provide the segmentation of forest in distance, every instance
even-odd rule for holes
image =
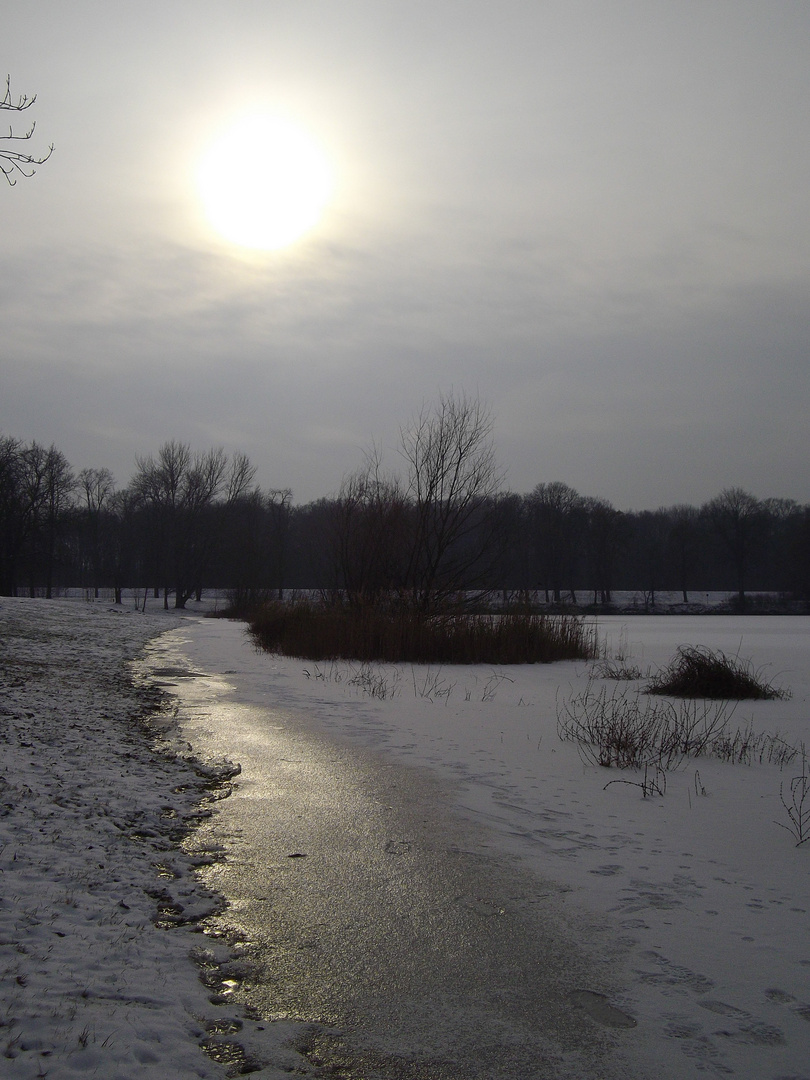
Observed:
[[[749,592],[769,593],[803,611],[810,597],[810,507],[784,498],[759,498],[740,488],[727,488],[701,506],[681,505],[641,511],[619,511],[603,498],[584,496],[562,482],[541,482],[526,495],[504,490],[493,448],[491,415],[478,400],[449,395],[416,416],[401,430],[400,473],[386,472],[377,450],[371,450],[336,494],[296,506],[288,489],[263,490],[255,482],[255,469],[244,454],[227,455],[221,450],[196,451],[186,444],[169,440],[156,453],[137,458],[132,480],[120,489],[108,469],[74,469],[59,449],[0,435],[0,594],[52,597],[65,588],[110,589],[119,601],[123,589],[148,588],[178,608],[208,589],[226,590],[241,601],[303,589],[365,599],[395,594],[424,608],[465,591],[491,590],[512,596],[535,596],[549,605],[610,605],[614,591],[636,590],[652,608],[660,591],[678,592],[684,602],[711,591],[734,592],[738,606],[752,610]]]

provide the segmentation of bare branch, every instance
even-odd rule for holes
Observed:
[[[250,492],[250,486],[254,481],[256,473],[256,467],[252,465],[247,455],[241,452],[236,452],[231,460],[230,467],[226,481],[226,502],[230,504],[241,498],[247,497]]]
[[[476,397],[451,393],[442,395],[433,408],[424,407],[400,433],[399,453],[407,465],[407,494],[414,507],[415,519],[410,558],[406,576],[415,601],[424,608],[442,597],[471,586],[484,568],[490,539],[489,512],[504,476],[497,463],[492,437],[494,423],[490,410]]]
[[[16,101],[13,99],[10,88],[10,75],[7,75],[6,88],[4,96],[0,101],[0,109],[21,112],[31,107],[36,102],[36,94],[29,97],[28,95],[20,95]]]
[[[3,144],[10,142],[28,142],[34,134],[36,127],[35,120],[23,134],[16,134],[10,125],[7,135],[0,136],[0,171],[10,186],[15,186],[18,176],[31,177],[36,171],[35,166],[42,164],[51,156],[54,148],[52,143],[45,154],[39,155],[20,151]],[[0,110],[20,113],[31,107],[36,102],[36,96],[21,95],[16,98],[12,97],[10,86],[10,76],[7,76],[5,93],[0,100]]]

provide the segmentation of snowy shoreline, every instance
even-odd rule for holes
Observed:
[[[394,763],[430,770],[457,786],[459,812],[487,825],[498,848],[569,889],[570,903],[604,919],[606,932],[634,959],[622,1003],[639,1022],[632,1037],[661,1063],[661,1076],[681,1077],[686,1070],[758,1080],[808,1080],[804,1064],[810,1041],[810,995],[806,994],[808,846],[797,849],[779,821],[779,789],[787,774],[770,765],[741,766],[706,758],[671,775],[667,798],[646,800],[630,785],[612,785],[555,731],[555,699],[593,678],[589,664],[575,663],[489,671],[469,668],[428,673],[434,691],[417,693],[413,676],[390,666],[377,672],[393,692],[383,700],[369,697],[347,670],[307,667],[296,661],[256,653],[239,625],[156,610],[145,615],[94,603],[2,598],[0,610],[0,1075],[11,1080],[64,1080],[95,1075],[108,1080],[223,1078],[254,1064],[261,1080],[323,1075],[294,1049],[307,1024],[262,1020],[239,1002],[247,985],[231,939],[194,933],[195,919],[218,908],[216,849],[231,807],[249,791],[251,777],[240,777],[234,799],[201,831],[192,828],[210,809],[211,781],[227,776],[218,766],[201,776],[191,752],[229,756],[220,710],[277,709],[330,738],[368,749]],[[666,662],[685,640],[749,656],[793,692],[789,699],[740,706],[740,722],[805,743],[810,690],[808,620],[682,619],[598,620],[600,643],[645,669]],[[227,915],[209,920],[207,929],[235,921]],[[206,699],[189,712],[187,691]],[[160,699],[171,705],[143,723]]]
[[[72,601],[0,599],[0,1056],[0,1075],[9,1080],[103,1076],[105,1080],[136,1080],[141,1077],[220,1078],[230,1074],[227,1067],[247,1065],[244,1041],[262,1039],[262,1027],[228,1010],[217,964],[229,959],[228,947],[194,932],[200,919],[218,909],[222,901],[199,882],[194,866],[210,862],[215,852],[186,853],[181,844],[226,792],[231,769],[223,762],[202,766],[172,743],[174,723],[157,688],[139,682],[129,662],[149,640],[179,624],[174,614],[147,616]],[[254,1061],[258,1076],[277,1076]]]

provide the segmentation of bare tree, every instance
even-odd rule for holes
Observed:
[[[52,445],[46,453],[45,464],[44,488],[45,502],[45,576],[46,598],[52,598],[57,545],[64,523],[65,513],[71,504],[76,482],[71,466],[64,454]]]
[[[226,492],[225,497],[227,504],[232,504],[238,500],[250,494],[250,487],[255,479],[256,469],[251,463],[247,455],[238,451],[231,459],[225,483]]]
[[[767,561],[770,571],[770,588],[777,587],[781,593],[799,592],[798,583],[803,576],[795,560],[793,542],[802,514],[802,507],[793,499],[772,497],[761,500],[766,522],[766,535],[763,546],[767,555]]]
[[[614,508],[608,500],[590,497],[584,500],[583,505],[586,517],[585,544],[590,581],[595,603],[607,604],[611,602],[611,595],[618,556],[624,537],[626,523],[624,514]]]
[[[227,474],[227,457],[221,449],[193,454],[188,445],[171,441],[162,446],[157,457],[136,458],[137,473],[132,482],[133,491],[152,519],[152,537],[156,547],[157,572],[164,592],[164,606],[168,607],[169,591],[175,592],[175,607],[182,608],[195,593],[207,563],[216,530],[207,513],[221,490]]]
[[[56,563],[67,512],[70,508],[75,481],[70,465],[64,455],[53,445],[48,449],[34,441],[29,446],[11,438],[0,438],[0,588],[4,594],[12,595],[16,592],[18,575],[26,570],[30,595],[34,596],[37,588],[44,585],[47,598],[52,596]]]
[[[24,470],[23,447],[20,441],[9,436],[2,436],[0,440],[0,595],[15,595],[19,564],[30,523],[30,516],[24,492]]]
[[[271,581],[274,585],[279,601],[283,598],[291,525],[293,491],[289,488],[271,489],[264,495],[264,505],[269,519],[268,552],[268,561]]]
[[[528,498],[512,492],[501,492],[492,501],[492,513],[497,525],[497,539],[492,566],[492,584],[500,590],[505,605],[511,598],[521,603],[529,603],[531,586],[534,582],[533,571],[534,567],[532,535],[529,522],[530,514]]]
[[[744,606],[747,578],[753,555],[762,535],[765,523],[764,505],[752,495],[738,487],[725,489],[717,496],[704,505],[701,511],[710,524],[721,543],[724,553],[730,558],[735,574],[739,604]]]
[[[57,551],[57,544],[76,481],[65,455],[53,445],[48,449],[34,441],[21,451],[23,505],[28,524],[28,550],[29,594],[35,595],[38,580],[40,584],[44,583],[46,599],[52,597],[54,570]]]
[[[810,505],[803,506],[791,517],[786,542],[786,560],[791,569],[792,590],[797,597],[810,602]]]
[[[636,572],[640,577],[645,604],[654,607],[656,603],[656,592],[660,590],[665,579],[667,567],[666,561],[673,524],[669,511],[662,507],[655,511],[642,511],[631,518],[633,538],[635,542],[634,559],[636,563]]]
[[[106,512],[115,490],[114,477],[108,468],[97,469],[85,468],[79,473],[78,484],[83,502],[82,513],[85,527],[87,550],[92,576],[94,595],[98,600],[103,567],[104,557],[107,547],[104,541],[104,529]]]
[[[700,515],[696,508],[687,504],[679,504],[670,508],[668,512],[671,524],[668,545],[684,604],[688,602],[688,589],[694,579],[699,561],[700,529]]]
[[[23,447],[21,453],[22,474],[21,483],[24,511],[27,523],[25,553],[27,566],[28,590],[31,597],[36,596],[37,577],[41,559],[43,519],[45,515],[46,493],[47,450],[41,445],[33,440],[30,445]]]
[[[46,153],[38,156],[25,149],[16,149],[18,144],[28,145],[34,134],[37,125],[35,121],[21,134],[16,134],[11,124],[6,135],[0,135],[0,168],[9,186],[15,186],[18,176],[30,177],[36,171],[35,167],[47,161],[53,151],[53,144],[50,145]],[[13,98],[10,87],[10,76],[8,76],[4,95],[0,100],[0,110],[18,113],[23,113],[34,105],[37,96],[20,95]]]
[[[573,601],[576,602],[575,583],[577,560],[583,528],[584,500],[574,489],[562,482],[539,483],[529,497],[530,520],[540,563],[547,602],[549,598],[549,587],[555,604],[561,603],[563,586],[567,586]]]
[[[441,395],[434,408],[424,407],[400,433],[400,453],[407,466],[406,495],[413,505],[414,521],[405,580],[413,601],[422,611],[446,602],[451,596],[484,583],[490,563],[494,523],[491,506],[504,478],[496,460],[492,436],[494,421],[490,411],[479,399],[451,393]]]
[[[407,534],[411,522],[406,500],[397,477],[383,474],[381,456],[377,447],[372,447],[366,454],[363,466],[345,479],[332,508],[329,540],[336,581],[350,603],[378,602],[383,595],[397,593],[403,585],[404,566],[407,560]]]

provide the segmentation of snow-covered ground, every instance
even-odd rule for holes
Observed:
[[[227,1069],[202,1051],[206,1045],[219,1060],[245,1063],[232,1033],[261,1061],[272,1037],[274,1058],[284,1060],[275,1043],[286,1034],[234,1015],[213,962],[230,954],[194,931],[195,919],[215,909],[217,901],[196,879],[192,859],[179,849],[181,839],[224,789],[210,783],[229,774],[217,764],[182,760],[159,738],[168,718],[146,686],[136,691],[126,664],[151,637],[179,624],[179,617],[155,607],[153,616],[77,602],[1,598],[0,603],[0,1076],[5,1080],[97,1078],[104,1080],[223,1078]],[[256,1075],[273,1078],[288,1074],[269,1069]]]
[[[206,1038],[243,1043],[257,1060],[274,1063],[255,1075],[278,1078],[284,1068],[308,1069],[282,1045],[295,1029],[249,1019],[229,1006],[221,985],[205,987],[191,953],[205,964],[226,957],[209,938],[193,933],[193,918],[215,902],[194,878],[192,855],[177,846],[207,789],[194,764],[155,748],[137,716],[145,706],[126,678],[126,662],[151,638],[143,668],[174,684],[181,723],[195,738],[193,753],[204,758],[228,754],[215,738],[218,705],[265,707],[280,715],[397,763],[431,770],[453,786],[457,810],[490,828],[494,844],[526,869],[569,887],[566,902],[596,916],[627,957],[622,1006],[639,1021],[621,1040],[659,1062],[661,1078],[732,1075],[749,1080],[810,1080],[810,843],[796,848],[780,798],[798,765],[736,765],[708,758],[686,761],[667,777],[666,795],[643,798],[640,788],[608,780],[640,778],[584,763],[577,746],[557,737],[557,705],[583,689],[594,672],[589,663],[492,669],[321,666],[255,652],[240,624],[155,612],[147,616],[108,611],[108,605],[3,599],[0,610],[0,1076],[65,1078],[222,1077],[226,1071],[199,1050]],[[810,744],[810,618],[647,616],[599,620],[600,639],[607,651],[646,671],[667,664],[680,644],[702,645],[741,655],[792,696],[780,701],[739,704],[731,722]],[[174,678],[171,671],[195,671],[218,678]],[[168,716],[159,711],[151,725],[157,735]],[[608,692],[628,687],[608,680]]]
[[[733,764],[708,757],[686,760],[667,776],[666,795],[644,798],[640,787],[607,781],[641,777],[584,763],[576,743],[561,741],[557,731],[557,705],[584,689],[594,672],[589,662],[502,668],[425,668],[315,664],[256,653],[238,623],[190,621],[161,639],[157,653],[221,677],[195,689],[187,685],[188,731],[224,751],[215,734],[217,704],[261,706],[283,711],[325,733],[406,765],[429,768],[454,783],[457,809],[490,827],[496,845],[535,873],[570,886],[569,902],[603,918],[606,931],[627,950],[627,983],[621,1003],[639,1022],[626,1041],[635,1038],[646,1059],[660,1062],[660,1076],[731,1075],[753,1080],[810,1078],[810,843],[797,847],[779,797],[801,765]],[[603,649],[646,672],[668,664],[679,645],[703,645],[752,662],[763,676],[791,693],[785,700],[739,703],[729,724],[775,734],[796,745],[810,741],[810,620],[803,617],[647,616],[637,619],[605,618],[597,625]],[[639,685],[596,679],[611,694]]]

